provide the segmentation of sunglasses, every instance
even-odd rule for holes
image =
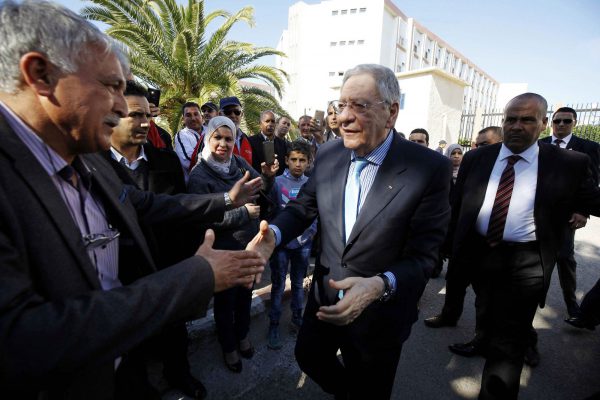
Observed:
[[[557,124],[558,125],[562,122],[563,124],[568,125],[572,123],[573,121],[573,119],[555,119],[551,122],[553,122],[553,124]]]
[[[235,114],[236,116],[240,116],[242,113],[242,111],[237,109],[233,109],[229,110],[224,110],[224,114],[227,115]]]

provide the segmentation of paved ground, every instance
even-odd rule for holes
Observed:
[[[421,318],[415,323],[410,339],[405,343],[397,373],[393,395],[393,399],[476,399],[483,366],[483,358],[465,358],[454,355],[447,350],[448,344],[470,340],[474,323],[473,294],[469,291],[463,316],[456,328],[431,329],[424,326],[422,320],[439,312],[443,302],[444,278],[437,278],[429,282],[421,302]],[[224,366],[218,342],[210,329],[203,329],[203,335],[193,341],[190,351],[193,373],[201,379],[209,389],[209,399],[312,399],[329,399],[314,382],[304,376],[298,368],[293,357],[294,336],[285,332],[285,346],[277,352],[266,348],[267,317],[259,312],[252,321],[251,336],[257,352],[253,360],[245,361],[242,374],[231,373]],[[563,322],[565,310],[555,271],[546,307],[538,311],[534,323],[539,335],[540,365],[534,369],[526,367],[522,373],[520,399],[582,400],[600,391],[600,333],[572,328]],[[600,276],[600,219],[592,219],[586,228],[576,234],[576,250],[578,265],[578,299],[591,288]],[[164,400],[183,398],[176,391],[165,392]],[[290,321],[289,309],[281,321]]]

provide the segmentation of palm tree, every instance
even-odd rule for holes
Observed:
[[[281,115],[289,115],[281,107],[278,100],[267,91],[254,87],[244,87],[239,81],[243,79],[257,79],[273,87],[280,98],[283,84],[288,75],[283,70],[273,67],[257,64],[262,57],[273,55],[285,56],[280,51],[267,47],[256,47],[249,43],[227,40],[227,35],[235,23],[244,22],[254,27],[253,7],[245,7],[234,14],[219,9],[205,16],[203,0],[188,0],[187,6],[177,4],[175,0],[91,0],[95,5],[82,8],[81,14],[87,19],[103,22],[109,26],[106,33],[123,44],[131,62],[131,68],[134,75],[151,86],[162,89],[161,110],[173,135],[179,129],[181,122],[181,105],[188,101],[196,101],[201,104],[206,101],[228,96],[238,96],[244,105],[246,128],[253,132],[258,132],[258,114],[263,110],[270,109]],[[224,18],[224,23],[207,38],[207,26],[216,18]]]

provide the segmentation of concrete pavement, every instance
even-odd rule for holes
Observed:
[[[219,346],[210,321],[202,322],[207,326],[196,330],[196,338],[189,349],[193,373],[203,381],[209,392],[209,399],[312,399],[329,399],[314,382],[304,376],[298,368],[293,355],[295,337],[288,332],[287,324],[290,319],[289,302],[285,304],[286,309],[281,324],[285,347],[278,351],[269,350],[266,346],[268,323],[263,300],[255,300],[257,313],[252,322],[250,336],[257,350],[253,360],[244,360],[242,374],[233,374],[225,368]],[[431,329],[424,326],[422,319],[436,314],[441,310],[445,282],[443,276],[430,281],[421,300],[421,314],[404,346],[395,381],[392,399],[473,399],[477,397],[484,360],[478,357],[466,358],[454,355],[447,350],[448,344],[467,341],[471,338],[474,325],[473,293],[469,290],[465,304],[465,311],[456,328]],[[540,365],[533,369],[525,366],[521,378],[520,399],[582,400],[600,391],[600,330],[592,332],[571,327],[563,322],[566,312],[555,270],[545,309],[538,310],[534,323],[539,335]],[[600,219],[594,218],[576,236],[576,258],[578,262],[578,300],[600,277]],[[186,398],[174,391],[167,391],[163,398],[167,400]],[[154,377],[158,376],[155,368]]]

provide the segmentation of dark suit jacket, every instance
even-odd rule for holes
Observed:
[[[342,140],[330,141],[320,147],[313,172],[296,200],[291,201],[272,223],[281,230],[283,244],[303,233],[316,217],[320,217],[321,251],[314,278],[317,283],[315,297],[317,304],[335,304],[337,292],[327,285],[328,278],[338,280],[351,276],[370,277],[385,271],[393,271],[397,282],[397,292],[395,298],[387,303],[372,303],[352,325],[363,326],[363,335],[373,335],[372,340],[388,339],[402,342],[408,335],[407,329],[417,318],[417,302],[437,261],[438,249],[444,238],[450,214],[449,201],[450,161],[439,154],[401,138],[395,131],[391,147],[379,170],[346,244],[344,234],[344,193],[352,151],[346,148]]]
[[[600,145],[596,142],[578,137],[573,135],[566,147],[566,149],[580,152],[586,154],[590,157],[592,168],[592,176],[597,186],[600,182]],[[547,143],[551,143],[552,139],[552,135],[539,140],[542,142]]]
[[[108,291],[101,290],[97,274],[84,247],[80,232],[58,190],[36,159],[0,116],[0,393],[8,398],[44,398],[103,399],[112,398],[114,390],[114,360],[159,331],[168,324],[189,319],[206,307],[213,293],[214,280],[210,265],[201,257],[194,257],[163,271],[155,272],[155,266],[137,221],[150,223],[193,218],[217,221],[223,218],[224,201],[220,195],[206,197],[187,195],[177,197],[155,195],[122,185],[108,164],[101,156],[93,154],[80,156],[93,172],[92,191],[102,201],[109,221],[121,232],[120,243],[119,277],[125,286]]]
[[[548,289],[552,272],[561,243],[564,231],[564,226],[574,211],[596,215],[600,210],[600,192],[594,183],[589,169],[590,165],[589,158],[576,152],[565,151],[553,145],[538,142],[539,148],[537,187],[534,205],[534,216],[536,227],[536,236],[539,243],[544,274],[545,294]],[[462,264],[476,267],[478,261],[471,256],[477,252],[473,245],[478,242],[475,224],[484,200],[489,179],[502,144],[498,143],[470,151],[464,156],[457,179],[452,207],[452,215],[449,236],[453,241],[452,247],[454,259],[461,260]],[[544,305],[544,297],[540,301],[540,306]],[[513,197],[519,194],[513,192]]]
[[[249,141],[252,149],[252,167],[259,173],[261,173],[261,163],[265,161],[265,157],[262,144],[265,140],[262,134],[259,133],[249,137]],[[281,175],[285,169],[285,158],[287,154],[287,146],[285,141],[275,136],[274,141],[274,145],[276,157],[279,162],[279,170],[277,171],[277,175]]]

